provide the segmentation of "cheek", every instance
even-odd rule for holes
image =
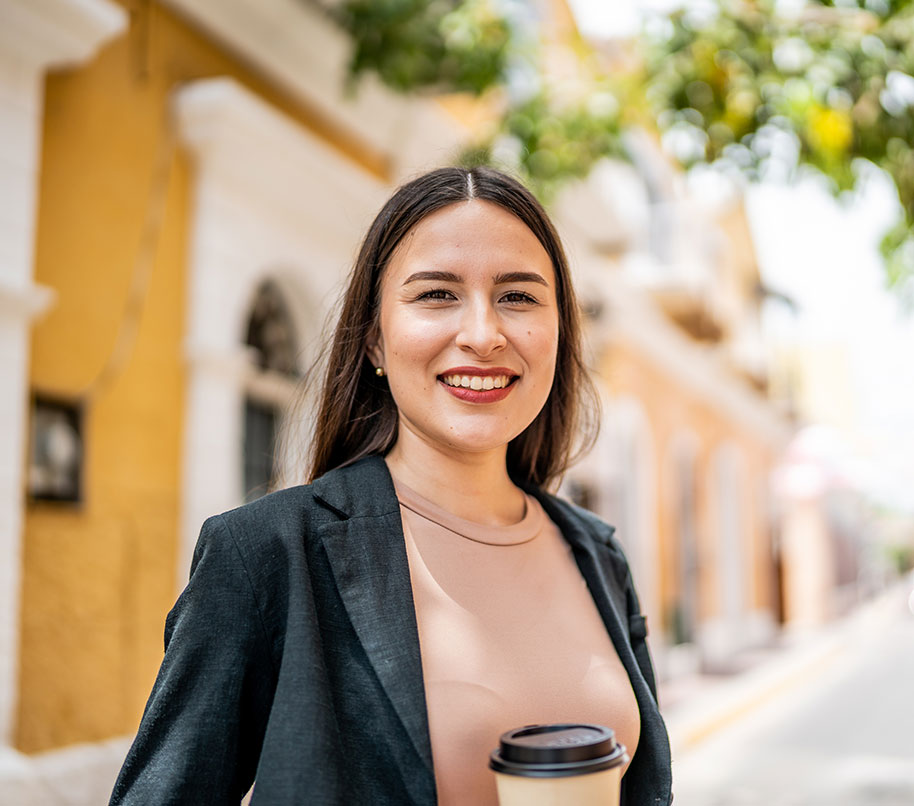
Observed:
[[[540,369],[544,372],[549,372],[550,378],[555,366],[558,347],[558,328],[552,324],[539,328],[526,329],[525,348],[528,359],[534,369]]]
[[[447,343],[447,332],[441,323],[417,316],[398,315],[383,318],[381,323],[386,360],[394,371],[398,367],[405,371],[418,371],[426,369]]]

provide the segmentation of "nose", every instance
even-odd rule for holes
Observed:
[[[505,347],[507,341],[498,315],[490,302],[486,301],[468,304],[462,314],[456,342],[459,347],[475,352],[479,357],[484,357]]]

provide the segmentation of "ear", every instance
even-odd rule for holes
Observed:
[[[383,340],[380,333],[375,333],[369,340],[366,346],[366,353],[373,366],[378,367],[385,367],[383,344]]]

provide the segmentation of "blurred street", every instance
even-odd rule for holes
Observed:
[[[730,705],[737,717],[731,721],[718,717],[719,730],[689,731],[678,725],[674,709],[670,727],[678,751],[674,753],[674,789],[676,806],[910,806],[914,801],[914,618],[908,602],[910,583],[896,588],[835,627],[831,635],[817,637],[818,647],[794,650],[806,655],[789,672],[757,677],[753,691],[747,690]]]

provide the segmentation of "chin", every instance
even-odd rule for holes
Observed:
[[[524,431],[494,434],[490,432],[466,430],[468,431],[451,432],[445,443],[452,449],[467,453],[484,453],[495,450],[504,450],[512,440]]]

